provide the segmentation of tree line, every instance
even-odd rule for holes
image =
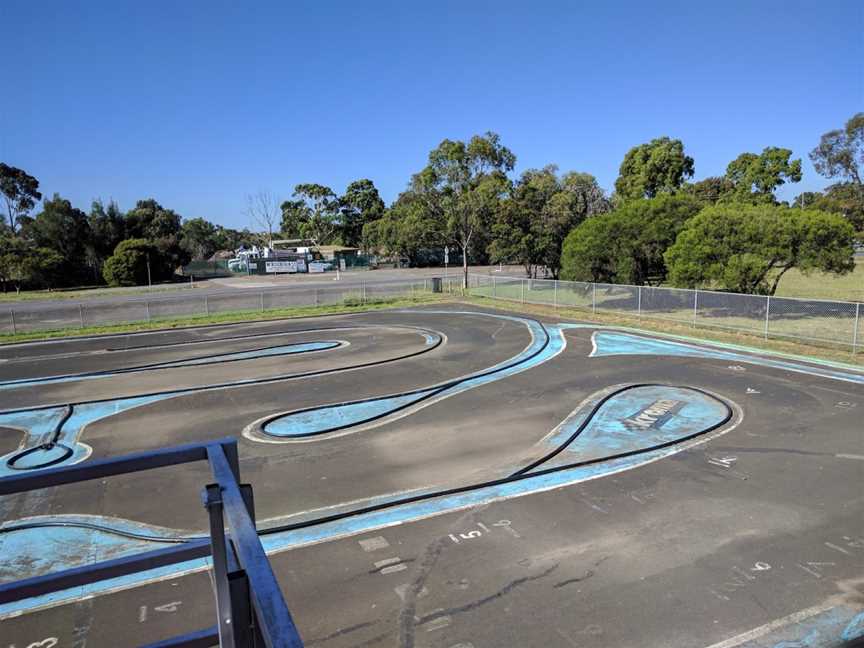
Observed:
[[[864,112],[852,116],[842,128],[826,132],[809,155],[818,173],[835,182],[821,192],[803,192],[788,204],[776,199],[777,188],[802,180],[801,159],[793,159],[791,150],[777,147],[743,153],[729,163],[723,175],[694,181],[695,163],[680,140],[664,136],[634,147],[625,154],[612,194],[608,196],[589,172],[561,171],[553,164],[512,176],[517,157],[494,132],[476,135],[466,141],[445,139],[429,153],[426,165],[412,175],[405,190],[387,207],[370,179],[352,181],[341,195],[324,184],[299,183],[287,201],[265,191],[247,197],[247,211],[256,231],[227,229],[201,218],[186,219],[152,199],[138,201],[133,209],[123,213],[116,203],[96,201],[86,214],[58,195],[44,200],[35,216],[30,215],[42,198],[37,180],[22,170],[0,162],[0,190],[6,202],[8,222],[0,227],[0,283],[6,287],[56,287],[87,284],[131,285],[166,279],[191,259],[206,259],[216,252],[281,238],[313,239],[319,243],[359,247],[373,254],[406,259],[413,265],[441,263],[444,246],[451,248],[467,277],[468,263],[515,263],[524,266],[526,275],[640,285],[666,283],[683,287],[705,286],[744,292],[773,294],[782,275],[791,268],[841,273],[852,271],[854,234],[864,230]]]

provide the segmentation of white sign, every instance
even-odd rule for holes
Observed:
[[[444,262],[445,264],[449,264],[449,247],[445,246],[444,251]]]
[[[305,259],[297,259],[296,264],[296,268],[297,272],[307,272],[307,268],[306,261]]]
[[[308,269],[309,273],[321,273],[325,272],[325,264],[320,262],[310,262],[308,265]]]
[[[340,258],[339,261],[339,267],[341,271],[345,271],[346,269],[346,262],[344,258]]]
[[[286,273],[297,273],[297,263],[294,261],[265,261],[265,273],[272,273],[282,272]]]

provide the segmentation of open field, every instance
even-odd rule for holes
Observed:
[[[259,530],[306,645],[330,647],[676,646],[850,646],[864,634],[864,502],[859,408],[864,407],[864,373],[845,367],[558,318],[482,308],[475,303],[436,303],[405,308],[0,346],[0,477],[37,472],[59,456],[61,465],[229,436],[240,437],[241,476],[254,487]],[[189,541],[206,533],[207,519],[197,493],[209,479],[207,468],[189,465],[0,498],[0,582]],[[206,560],[161,572],[0,606],[0,635],[9,646],[70,645],[83,640],[91,648],[139,645],[213,624],[213,593]],[[44,445],[38,421],[68,408],[51,447]]]
[[[864,302],[864,257],[858,255],[854,272],[847,275],[839,276],[817,272],[805,276],[797,269],[790,270],[783,277],[778,287],[777,297],[795,297]]]

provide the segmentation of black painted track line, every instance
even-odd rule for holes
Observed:
[[[727,402],[706,391],[694,387],[679,386],[679,388],[695,390],[720,403],[726,409],[726,416],[719,422],[707,428],[683,437],[646,447],[597,458],[565,464],[531,472],[534,467],[541,465],[536,461],[506,477],[402,498],[308,520],[259,530],[259,535],[268,535],[307,528],[327,523],[339,521],[356,516],[380,511],[405,505],[464,493],[480,489],[504,485],[539,476],[604,463],[664,449],[707,434],[724,426],[732,419],[733,411]],[[561,452],[581,434],[603,405],[614,396],[634,388],[654,386],[661,387],[677,387],[656,383],[645,383],[626,386],[608,394],[595,404],[589,413],[573,434],[553,451],[542,458],[542,462],[548,461]],[[184,542],[203,539],[204,536],[184,538],[163,538],[152,541],[161,542]],[[90,527],[109,533],[119,533],[124,536],[137,537],[126,532],[118,532],[111,528],[94,525]],[[52,526],[58,523],[46,522],[42,523],[27,523],[33,525],[28,528]],[[0,529],[0,534],[16,530],[23,527],[12,526]],[[70,522],[64,526],[73,526]]]

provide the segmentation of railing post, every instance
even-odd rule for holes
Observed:
[[[698,288],[694,290],[694,295],[693,318],[693,327],[695,328],[697,324],[698,304]]]
[[[13,335],[17,334],[17,330],[15,318],[14,313],[14,309],[10,308],[9,313],[10,313],[10,317],[12,328]]]
[[[558,279],[554,280],[553,297],[553,303],[555,308],[557,309],[558,307]]]
[[[151,322],[151,316],[149,300],[145,300],[146,316],[147,322]]]
[[[84,327],[84,321],[83,306],[80,302],[78,305],[79,314],[80,328],[83,329]]]
[[[642,286],[640,285],[636,287],[638,292],[637,301],[637,315],[641,320],[642,314]]]
[[[495,275],[492,278],[493,298],[497,298],[496,279]]]
[[[860,317],[860,302],[856,302],[855,320],[853,334],[852,350],[853,356],[856,352],[858,341],[858,336]]]
[[[203,495],[204,503],[209,515],[212,559],[216,589],[216,597],[220,646],[234,648],[235,643],[232,622],[230,587],[228,579],[227,552],[223,515],[223,504],[220,484],[210,484],[205,487]]]
[[[772,296],[768,295],[766,301],[766,310],[764,328],[764,339],[767,340],[769,335],[769,321],[770,313],[771,297]]]
[[[525,298],[525,280],[521,278],[520,282],[521,292],[521,303],[524,304]]]
[[[366,287],[366,283],[364,280],[362,283],[361,281],[362,302],[365,304],[367,301]],[[424,288],[425,286],[425,279],[424,281]]]
[[[260,298],[260,312],[264,313],[264,294],[262,290],[259,294]]]
[[[204,298],[205,315],[209,316],[210,312],[209,307],[209,300],[207,295],[205,293]]]
[[[592,283],[592,314],[596,314],[596,283]]]

